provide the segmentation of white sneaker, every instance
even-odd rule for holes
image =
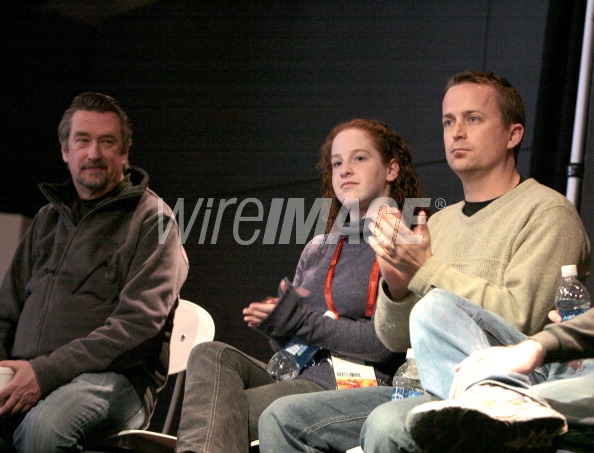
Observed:
[[[556,438],[568,430],[565,417],[551,408],[544,400],[527,390],[514,387],[495,381],[484,381],[467,389],[459,398],[426,403],[413,408],[407,417],[406,426],[416,443],[427,452],[475,452],[546,452],[554,449]]]

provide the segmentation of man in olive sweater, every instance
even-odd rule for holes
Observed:
[[[413,408],[407,419],[407,429],[418,444],[427,452],[460,451],[476,451],[479,444],[482,451],[513,451],[522,450],[543,452],[555,447],[555,440],[562,442],[562,448],[572,451],[591,451],[594,446],[594,360],[590,359],[576,362],[567,362],[577,359],[594,357],[594,310],[590,310],[569,321],[561,323],[561,318],[555,310],[549,315],[556,323],[548,325],[540,332],[512,346],[494,346],[472,353],[456,367],[457,372],[450,391],[451,399],[426,403]],[[452,342],[441,342],[440,347],[446,357],[451,349],[460,347]],[[426,357],[421,347],[416,350],[418,361],[423,362]],[[568,430],[567,421],[571,431],[559,439],[554,439]],[[434,355],[427,369],[436,364]],[[475,341],[483,340],[468,338]]]

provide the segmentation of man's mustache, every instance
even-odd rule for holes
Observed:
[[[107,168],[105,164],[83,164],[81,168],[82,169],[103,169]]]

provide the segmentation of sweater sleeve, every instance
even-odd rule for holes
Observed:
[[[378,337],[386,347],[395,352],[405,351],[410,345],[409,325],[408,321],[411,310],[419,298],[416,294],[412,293],[404,299],[399,301],[392,301],[388,295],[387,287],[383,279],[381,278],[375,315],[375,329]]]
[[[545,363],[568,361],[581,358],[594,357],[594,309],[590,309],[586,313],[582,314],[571,320],[561,323],[548,324],[543,331],[532,336],[531,338],[541,343],[546,352]]]

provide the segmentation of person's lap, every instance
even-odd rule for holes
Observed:
[[[250,442],[259,438],[258,421],[261,413],[273,401],[286,395],[300,394],[325,391],[324,387],[308,379],[296,379],[280,382],[275,381],[267,371],[266,364],[225,343],[213,341],[197,345],[191,353],[186,378],[184,400],[178,434],[177,447],[179,452],[203,450],[213,451],[246,451]]]
[[[140,398],[127,378],[117,373],[109,372],[107,373],[86,373],[79,376],[69,383],[52,392],[29,411],[20,421],[14,430],[14,445],[17,451],[31,453],[37,452],[58,451],[58,446],[74,451],[89,443],[125,428],[131,429],[141,427],[145,419]],[[4,437],[7,444],[11,441]],[[2,433],[5,437],[9,433]]]
[[[284,381],[249,389],[245,391],[247,397],[249,410],[249,426],[250,440],[254,440],[258,438],[258,424],[261,413],[271,404],[280,398],[291,395],[301,395],[305,394],[325,392],[327,390],[311,380],[305,379],[291,379],[293,380]]]
[[[381,404],[390,401],[392,387],[381,386],[349,390],[334,390],[305,395],[284,397],[271,404],[261,416],[259,425],[260,435],[260,450],[264,452],[283,451],[284,446],[291,445],[292,451],[345,451],[359,445],[361,428],[371,411]]]

